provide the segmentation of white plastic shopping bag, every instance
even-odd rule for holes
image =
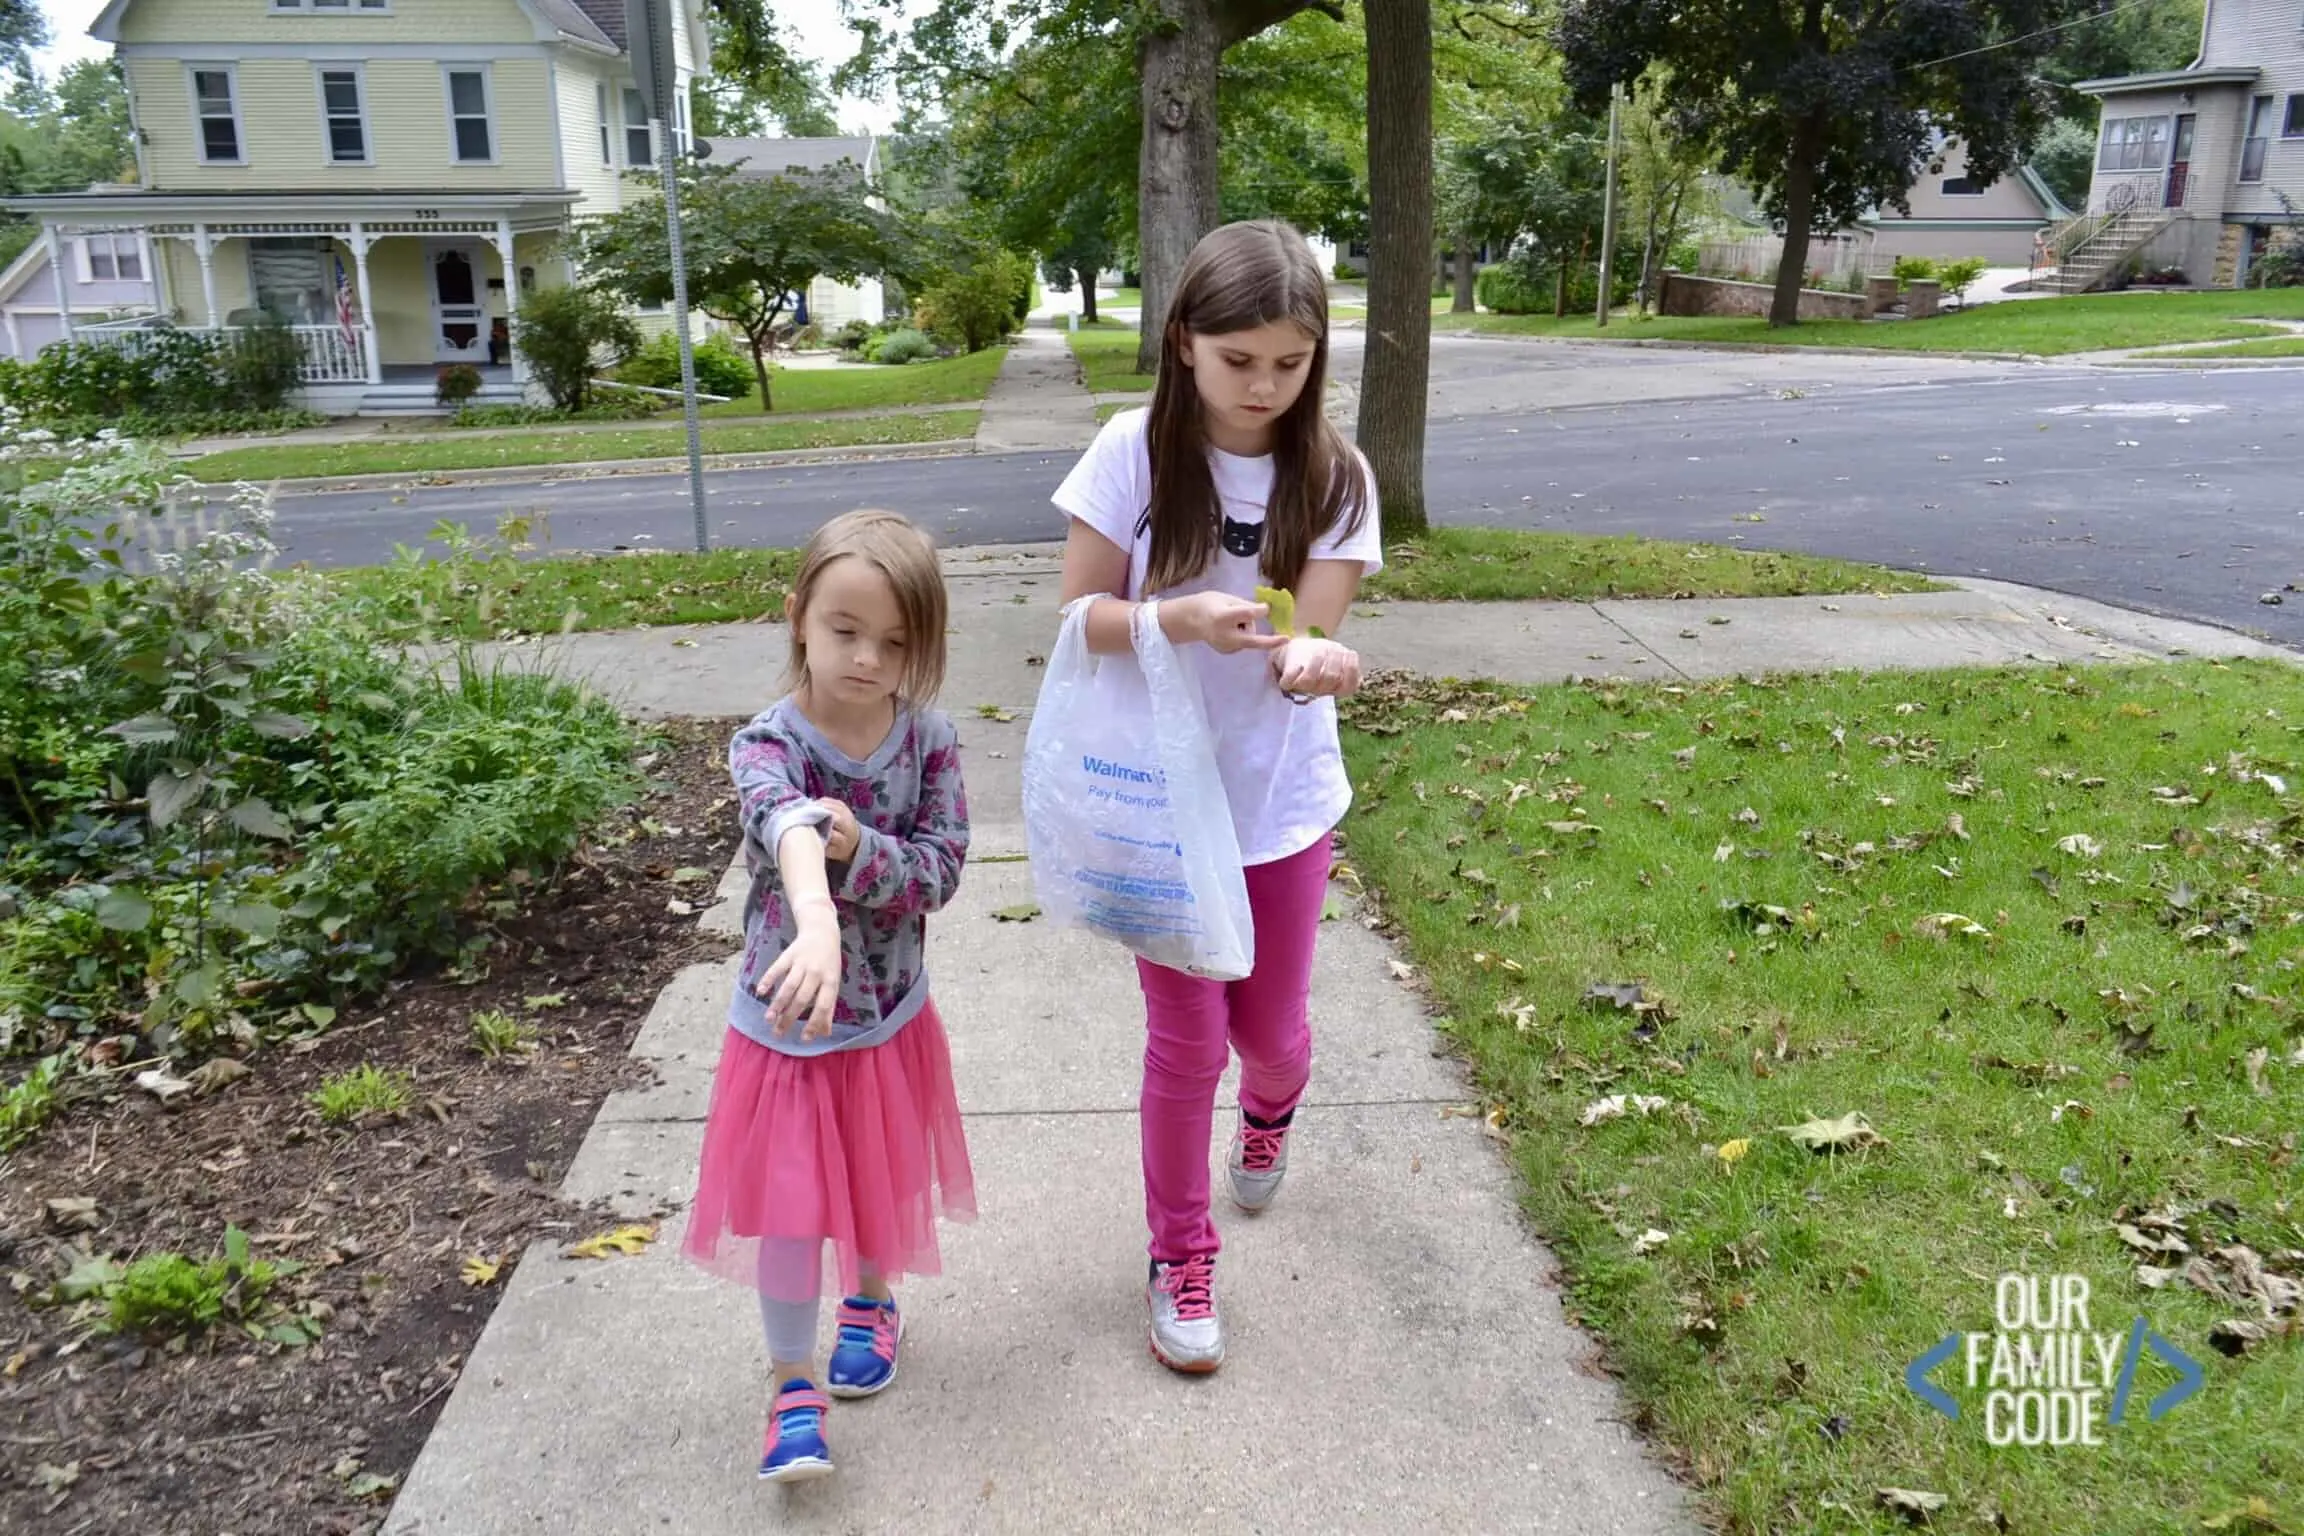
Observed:
[[[1160,629],[1151,604],[1135,610],[1133,655],[1096,656],[1087,649],[1086,622],[1092,596],[1068,606],[1031,723],[1023,772],[1023,800],[1030,858],[1039,904],[1048,920],[1102,934],[1153,963],[1217,980],[1240,979],[1251,971],[1255,943],[1239,849],[1196,679]]]

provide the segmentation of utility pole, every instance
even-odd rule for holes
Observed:
[[[673,97],[677,87],[671,13],[667,0],[626,0],[627,47],[655,145],[666,217],[673,292],[673,317],[680,367],[696,550],[702,554],[710,549],[700,441],[700,430],[678,186],[681,152],[674,126],[685,117],[676,113]]]
[[[1609,320],[1613,254],[1616,241],[1619,146],[1619,111],[1622,98],[1622,84],[1616,83],[1611,88],[1604,209],[1603,247],[1600,260],[1598,294],[1596,302],[1596,326],[1605,328]]]

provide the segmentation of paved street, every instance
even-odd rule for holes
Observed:
[[[2146,371],[2043,366],[1990,369],[1953,362],[1916,367],[1945,381],[1813,387],[1790,399],[1755,375],[1702,399],[1472,415],[1477,396],[1460,387],[1431,427],[1428,487],[1440,520],[1704,539],[1845,556],[1941,573],[2011,580],[2150,611],[2252,629],[2289,645],[2304,645],[2304,591],[2273,607],[2258,599],[2304,577],[2304,499],[2297,478],[2304,370]],[[862,504],[888,506],[918,518],[948,543],[1031,542],[1060,532],[1048,497],[1073,455],[1038,452],[717,472],[709,484],[715,541],[751,545],[795,545],[831,514]],[[485,529],[504,511],[547,511],[553,548],[689,547],[691,521],[682,479],[652,475],[284,497],[279,530],[291,558],[326,565],[380,561],[445,517]],[[1535,347],[1451,354],[1460,373],[1491,354],[1500,377]],[[1642,364],[1698,374],[1703,353],[1641,352]],[[1548,348],[1542,367],[1577,367],[1577,349]]]

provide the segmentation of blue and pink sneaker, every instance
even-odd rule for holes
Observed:
[[[828,1363],[827,1382],[831,1397],[853,1399],[873,1396],[890,1385],[895,1377],[903,1328],[900,1311],[895,1300],[878,1301],[858,1294],[843,1301],[837,1312],[837,1341]]]
[[[788,1381],[777,1396],[771,1412],[759,1474],[762,1481],[789,1482],[826,1477],[835,1470],[823,1432],[823,1419],[828,1406],[827,1398],[805,1379]]]

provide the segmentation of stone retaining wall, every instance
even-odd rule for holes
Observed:
[[[1676,272],[1665,273],[1659,305],[1660,313],[1669,316],[1767,316],[1775,293],[1772,285],[1691,276]],[[1866,299],[1861,295],[1802,289],[1799,302],[1799,319],[1861,319],[1867,316]]]

